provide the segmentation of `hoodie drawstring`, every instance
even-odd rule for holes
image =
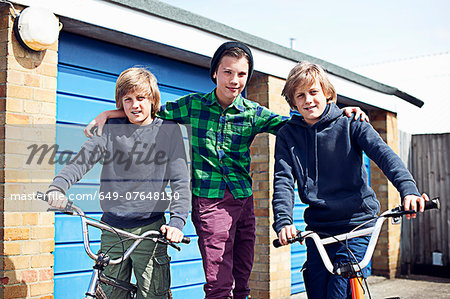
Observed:
[[[314,128],[314,141],[315,147],[314,145],[315,151],[315,169],[316,171],[315,176],[315,180],[314,185],[317,185],[318,181],[318,147],[317,128]]]

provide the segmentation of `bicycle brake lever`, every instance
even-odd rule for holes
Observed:
[[[170,242],[167,244],[174,248],[178,251],[181,251],[181,248],[177,245],[173,243]]]
[[[302,246],[305,238],[306,237],[302,237],[301,233],[303,232],[300,230],[298,230],[295,238]]]
[[[391,224],[396,225],[401,223],[401,219],[403,218],[399,217],[392,217],[391,220]]]

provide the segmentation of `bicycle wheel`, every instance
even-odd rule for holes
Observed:
[[[95,295],[96,299],[108,299],[100,284],[97,287]]]

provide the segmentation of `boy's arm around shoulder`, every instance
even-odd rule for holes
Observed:
[[[352,137],[372,161],[375,162],[392,184],[396,187],[402,198],[411,194],[420,196],[416,186],[416,184],[412,176],[400,158],[384,141],[376,130],[369,123],[356,120],[351,120],[350,123]]]
[[[273,227],[277,235],[283,227],[293,224],[293,211],[295,199],[295,180],[293,172],[294,168],[290,150],[282,132],[279,132],[276,137],[275,154],[274,177],[274,191],[272,205],[273,203],[274,222]]]
[[[255,118],[255,127],[258,133],[268,132],[269,133],[276,134],[280,128],[284,126],[290,118],[286,116],[282,116],[278,114],[273,112],[265,107],[256,104],[255,111],[256,109]]]
[[[97,134],[98,136],[102,136],[103,128],[109,119],[114,118],[119,118],[126,117],[125,112],[122,110],[114,109],[116,110],[107,110],[102,112],[98,115],[85,127],[83,131],[86,137],[91,138],[94,134],[93,132],[95,127],[97,127]]]
[[[255,128],[257,129],[257,133],[261,133],[266,132],[274,134],[278,132],[280,128],[284,126],[291,117],[283,116],[273,112],[265,107],[264,107],[256,103],[256,111]],[[344,113],[347,117],[354,117],[355,120],[359,119],[360,121],[364,121],[369,122],[368,116],[358,107],[346,107],[342,109]]]
[[[166,104],[162,106],[157,115],[162,119],[171,120],[184,124],[189,124],[190,122],[189,118],[190,116],[192,99],[191,99],[194,95],[189,94],[178,99],[174,101],[167,102]]]

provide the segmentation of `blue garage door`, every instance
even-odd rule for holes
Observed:
[[[295,293],[305,292],[305,288],[302,274],[300,271],[303,265],[306,260],[306,244],[301,245],[297,242],[291,245],[291,294],[297,294]],[[294,208],[294,225],[298,228],[296,229],[305,230],[306,225],[303,217],[304,211],[307,206],[300,201],[297,190],[296,188],[295,194],[296,198]],[[368,157],[364,154],[363,155],[364,162],[369,178],[370,183],[370,161]]]
[[[78,151],[85,138],[82,131],[83,127],[99,113],[104,110],[115,109],[114,93],[116,77],[125,69],[134,66],[142,66],[148,68],[158,79],[163,103],[191,92],[209,92],[214,87],[209,78],[208,70],[206,69],[107,43],[63,32],[60,37],[58,71],[57,104],[57,128],[56,143],[64,150]],[[93,261],[85,254],[82,242],[80,219],[58,213],[55,220],[56,236],[54,276],[55,286],[55,298],[82,298],[87,287]],[[204,277],[194,229],[190,219],[183,232],[194,240],[188,245],[182,245],[181,253],[169,249],[171,257],[172,287],[174,298],[199,298],[203,296]],[[78,183],[71,188],[70,194],[93,194],[99,186],[100,165],[97,165]],[[96,218],[102,217],[96,201],[83,200],[76,203],[88,212],[89,216]],[[100,243],[100,232],[95,229],[91,229],[92,250],[98,250]],[[62,150],[58,155],[65,155]],[[60,170],[62,166],[58,166],[56,171]]]

